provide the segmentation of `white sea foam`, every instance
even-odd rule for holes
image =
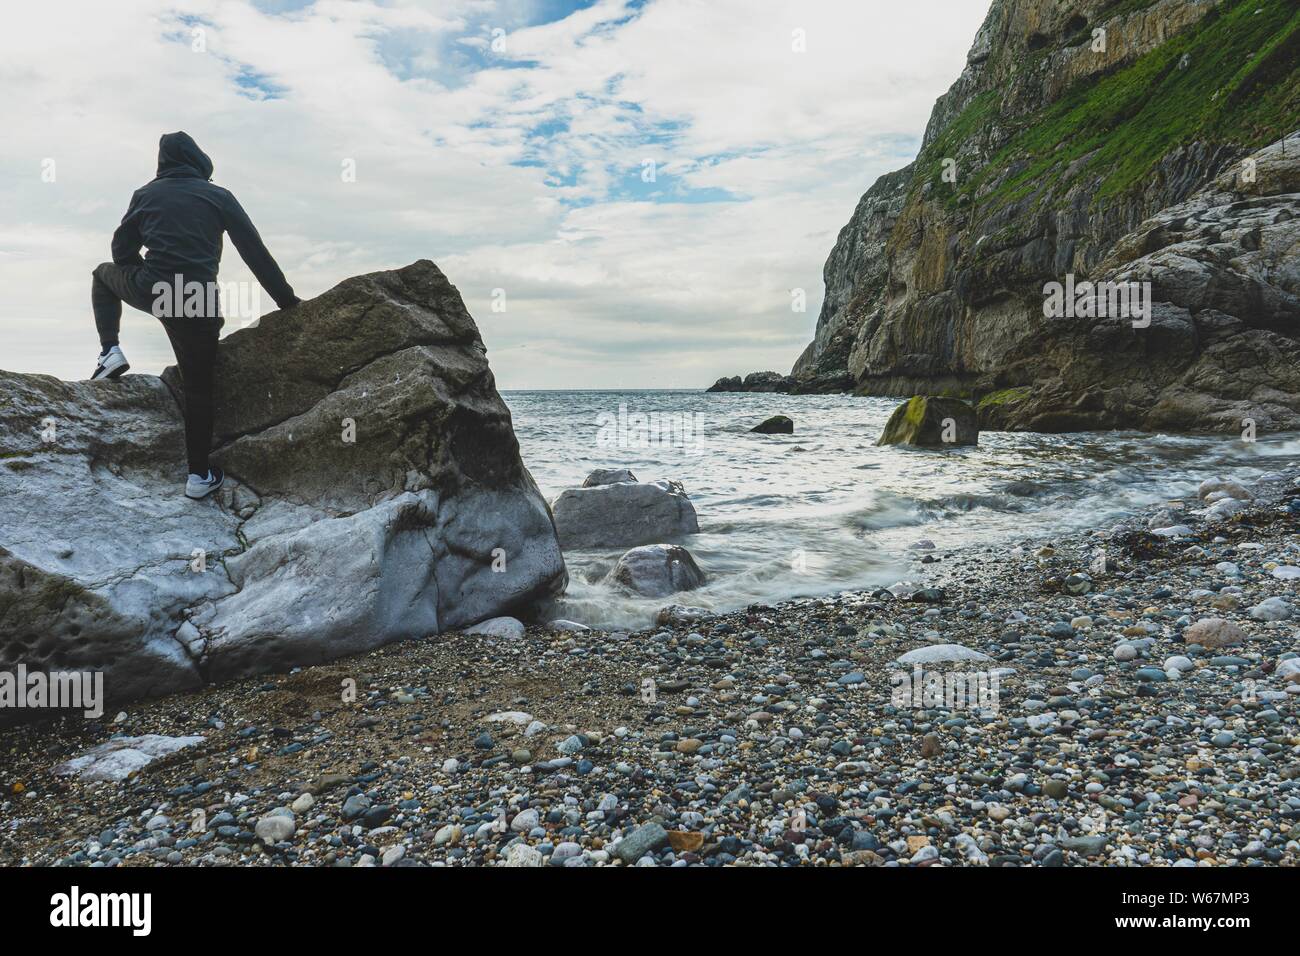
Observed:
[[[983,433],[979,447],[948,451],[920,451],[874,445],[897,400],[843,396],[797,396],[666,391],[505,392],[525,463],[549,500],[599,467],[629,467],[641,481],[665,477],[682,480],[699,514],[701,533],[683,541],[710,577],[704,588],[668,599],[640,599],[602,581],[619,550],[565,553],[572,581],[560,615],[601,627],[646,627],[660,606],[676,602],[723,610],[797,597],[884,586],[919,570],[907,547],[921,538],[936,542],[936,555],[957,547],[1002,543],[1104,526],[1134,511],[1184,495],[1193,498],[1200,479],[1220,474],[1246,480],[1300,459],[1300,435],[1264,436],[1252,444],[1227,436],[1174,436],[1121,432],[1060,435]],[[705,440],[691,446],[613,447],[601,443],[599,429],[622,406],[630,413],[689,417]],[[776,413],[794,419],[793,435],[753,435],[747,429]]]

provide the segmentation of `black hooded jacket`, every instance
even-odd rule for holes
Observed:
[[[231,192],[210,182],[214,164],[186,132],[164,133],[160,140],[156,178],[133,193],[130,205],[112,240],[112,259],[117,265],[143,265],[148,284],[160,281],[172,283],[177,274],[185,281],[215,282],[222,253],[222,232],[226,232],[248,267],[280,309],[299,301],[252,223]],[[145,259],[139,255],[142,245],[149,250]]]

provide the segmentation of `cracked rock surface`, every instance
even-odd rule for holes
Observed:
[[[218,357],[215,461],[227,470],[227,486],[207,501],[184,498],[184,442],[177,373],[126,376],[115,382],[77,382],[0,371],[0,669],[102,670],[109,702],[194,688],[204,683],[321,661],[518,612],[562,591],[568,578],[550,512],[520,457],[508,410],[497,392],[481,338],[456,289],[432,262],[422,260],[402,269],[355,277],[290,310],[273,313],[222,340]]]

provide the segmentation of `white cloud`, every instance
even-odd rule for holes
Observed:
[[[958,74],[986,5],[970,0],[787,2],[780,0],[602,0],[557,21],[531,26],[539,9],[524,0],[435,0],[383,3],[326,0],[276,16],[245,0],[193,0],[180,7],[167,0],[31,4],[9,11],[0,42],[0,80],[6,91],[0,154],[0,288],[0,367],[83,377],[96,350],[87,287],[131,192],[151,176],[159,133],[186,128],[215,159],[217,180],[239,195],[300,295],[314,295],[352,274],[432,257],[457,285],[482,327],[502,387],[703,386],[722,374],[789,366],[810,335],[821,296],[821,269],[836,234],[873,178],[910,160],[934,100]],[[147,315],[128,313],[123,340],[136,370],[159,370],[169,359],[165,338]],[[252,278],[228,248],[222,280]],[[791,288],[807,290],[808,312],[790,312]],[[490,311],[493,288],[507,290],[507,313]],[[656,160],[657,182],[641,182],[642,160]],[[341,181],[343,160],[356,161],[356,183]],[[491,51],[492,29],[504,30],[505,53]],[[41,163],[55,160],[56,182],[42,182]],[[806,33],[807,53],[791,50],[795,29]],[[191,50],[194,28],[203,28],[206,52]]]

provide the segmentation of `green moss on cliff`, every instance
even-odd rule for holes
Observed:
[[[1001,96],[995,91],[989,91],[975,96],[966,107],[926,148],[919,157],[918,168],[923,169],[940,198],[947,200],[957,199],[960,195],[959,185],[943,181],[943,161],[948,158],[956,157],[964,144],[997,118],[1001,104]],[[959,168],[957,172],[960,184],[963,171]]]
[[[976,406],[978,411],[1001,405],[1018,403],[1028,397],[1031,390],[1027,387],[1014,387],[988,393],[981,398]]]
[[[1106,199],[1142,186],[1165,154],[1196,141],[1256,148],[1291,132],[1300,116],[1300,11],[1293,0],[1226,0],[1200,23],[1111,75],[1083,81],[1049,107],[1020,121],[1010,141],[976,173],[941,195],[956,203],[979,196],[979,205],[988,210],[1047,187],[1063,187],[1083,178],[1100,180],[1095,199]],[[975,99],[939,140],[976,130],[989,119],[987,98]],[[952,155],[956,140],[945,144],[948,151],[930,155]]]

